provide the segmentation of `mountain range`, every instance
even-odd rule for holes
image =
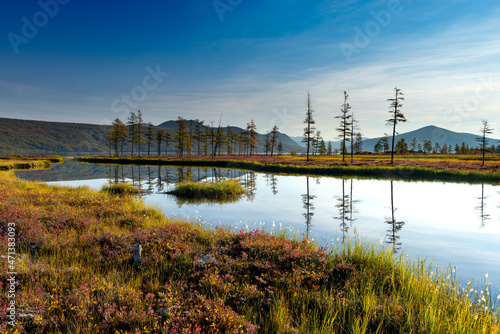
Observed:
[[[395,138],[395,143],[401,139],[404,138],[409,147],[412,140],[416,139],[419,144],[423,145],[425,140],[431,140],[433,147],[437,142],[441,147],[445,144],[449,147],[454,148],[457,143],[460,147],[464,143],[469,147],[474,147],[479,146],[479,142],[477,141],[478,135],[467,133],[459,133],[435,126],[431,125],[416,130],[396,135]],[[374,147],[376,144],[382,137],[367,139],[363,140],[363,151],[374,151]],[[497,146],[499,144],[499,140],[491,138],[488,138],[488,145],[493,145]]]
[[[418,144],[423,145],[425,140],[431,140],[433,147],[437,142],[441,147],[445,144],[449,147],[453,148],[457,143],[460,147],[464,142],[466,146],[472,148],[480,145],[477,139],[479,135],[467,133],[460,133],[452,131],[432,125],[430,125],[419,129],[404,133],[395,135],[395,143],[403,138],[409,146],[413,139],[416,139]],[[373,152],[376,144],[382,137],[375,138],[363,138],[363,151]],[[291,137],[299,146],[306,147],[300,135],[295,137]],[[497,146],[500,142],[499,140],[488,137],[488,145],[493,145]],[[330,141],[333,148],[340,149],[341,144],[341,140]],[[350,142],[347,143],[347,148],[350,149]],[[388,136],[390,142],[392,136]]]
[[[0,118],[0,154],[46,154],[75,155],[104,154],[108,153],[107,136],[112,126],[89,124],[54,122]],[[395,137],[396,142],[403,137],[409,145],[414,138],[423,145],[424,140],[431,140],[433,144],[438,143],[442,146],[446,144],[453,147],[457,144],[461,146],[462,142],[471,147],[478,147],[477,135],[468,133],[460,133],[433,126],[427,126],[416,130],[400,134]],[[278,133],[278,140],[282,142],[283,152],[288,153],[293,151],[300,152],[305,151],[300,141],[301,137],[290,137],[283,133]],[[382,137],[363,140],[363,151],[373,151],[375,145]],[[162,128],[173,133],[177,130],[177,123],[173,120],[158,124],[157,128]],[[266,134],[257,134],[257,152],[263,152]],[[244,129],[231,126],[231,132],[242,133]],[[500,142],[495,139],[489,138],[489,145],[496,145]],[[340,147],[340,141],[332,141],[333,147]],[[228,131],[230,127],[224,127],[224,132]],[[131,148],[125,147],[125,152]],[[202,125],[205,129],[207,126]]]

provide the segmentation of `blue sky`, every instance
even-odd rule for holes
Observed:
[[[180,116],[218,123],[221,113],[223,123],[243,127],[253,118],[259,132],[268,131],[275,123],[284,133],[302,135],[307,91],[311,93],[317,128],[326,139],[334,139],[344,89],[350,96],[350,103],[364,137],[376,137],[390,131],[385,122],[394,87],[402,89],[406,98],[402,110],[409,121],[398,128],[401,133],[432,124],[460,132],[477,132],[484,118],[494,127],[496,137],[500,137],[500,5],[497,1],[446,0],[442,1],[412,0],[356,1],[255,0],[115,1],[52,0],[30,1],[4,1],[0,15],[0,117],[107,124],[117,117],[125,121],[130,111],[143,110],[145,121],[157,124]]]

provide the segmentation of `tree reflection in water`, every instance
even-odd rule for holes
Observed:
[[[484,193],[484,184],[482,184],[481,187],[481,196],[477,198],[479,201],[479,205],[475,207],[476,211],[478,211],[481,222],[480,227],[481,229],[485,227],[485,225],[486,221],[491,219],[490,214],[489,214],[485,212],[486,207],[485,200],[490,196],[485,196]]]
[[[342,187],[342,196],[336,196],[337,200],[337,204],[335,206],[337,209],[339,215],[333,218],[340,221],[340,229],[342,232],[342,243],[346,240],[349,230],[350,226],[349,222],[350,218],[350,213],[349,202],[350,195],[345,193],[345,181],[347,180],[341,179]]]
[[[245,194],[247,198],[248,201],[253,202],[255,198],[256,194],[256,177],[255,173],[251,172],[249,172],[243,174],[242,183],[243,187],[247,190]]]
[[[354,213],[358,213],[354,205],[360,201],[358,200],[353,200],[353,179],[350,179],[350,187],[349,194],[346,193],[346,182],[349,180],[341,180],[342,184],[342,196],[336,196],[337,200],[337,204],[335,206],[338,211],[338,216],[333,218],[340,221],[339,227],[342,232],[342,242],[344,242],[348,236],[349,231],[352,227],[352,223],[356,220],[353,216]]]
[[[306,194],[302,194],[301,196],[302,196],[303,207],[306,211],[303,215],[306,220],[305,223],[306,227],[306,231],[305,235],[306,239],[309,239],[309,235],[310,229],[312,222],[312,218],[314,214],[313,212],[314,208],[312,201],[317,197],[315,196],[310,194],[309,179],[309,177],[306,177]]]
[[[274,196],[278,194],[277,185],[278,180],[276,176],[276,175],[271,174],[267,174],[265,175],[266,185],[271,187],[271,190]]]
[[[393,253],[396,254],[401,250],[401,245],[403,244],[399,241],[400,237],[398,234],[402,229],[405,224],[405,221],[397,221],[395,217],[395,211],[398,209],[394,207],[394,195],[393,182],[391,179],[390,183],[391,189],[391,217],[387,218],[386,219],[385,223],[389,225],[391,229],[387,230],[388,234],[386,236],[386,243],[391,244],[393,249]]]

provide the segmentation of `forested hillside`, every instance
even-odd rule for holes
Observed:
[[[72,154],[76,153],[81,154],[90,153],[107,152],[106,139],[110,126],[105,126],[89,124],[52,122],[0,118],[0,154],[48,154],[52,153],[65,154]]]
[[[111,126],[96,125],[92,124],[71,123],[53,122],[0,118],[0,154],[49,154],[70,155],[107,154],[109,150],[107,139]],[[285,134],[279,132],[277,140],[282,141],[284,152],[288,152],[295,151],[299,152],[303,149]],[[168,121],[157,126],[170,131],[172,138],[176,130],[176,125],[175,121]],[[265,135],[257,134],[257,152],[263,152]],[[127,142],[124,147],[124,153],[130,152],[130,146]],[[243,131],[243,129],[236,127],[230,127],[232,131],[237,132]],[[169,153],[174,153],[174,144],[169,147]],[[147,150],[146,145],[142,146],[143,153]],[[226,126],[223,131],[229,131]],[[193,143],[193,152],[195,152],[195,146]]]

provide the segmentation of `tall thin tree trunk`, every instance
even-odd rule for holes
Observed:
[[[201,134],[198,130],[197,138],[199,139],[197,139],[198,149],[198,155],[201,155]]]
[[[353,158],[354,142],[354,137],[353,139],[354,133],[354,116],[352,116],[351,129],[351,163],[353,163]]]
[[[342,147],[341,146],[343,161],[345,161],[345,157],[346,145],[346,134],[345,125],[344,128],[344,133]]]
[[[482,154],[482,164],[484,167],[485,159],[486,142],[485,134],[486,136],[486,127],[484,127],[483,133],[483,137]]]
[[[391,159],[391,164],[393,164],[394,150],[395,133],[397,112],[397,101],[396,99],[396,104],[395,108],[394,117],[393,131],[392,140]],[[397,96],[396,94],[396,98],[397,100]]]

